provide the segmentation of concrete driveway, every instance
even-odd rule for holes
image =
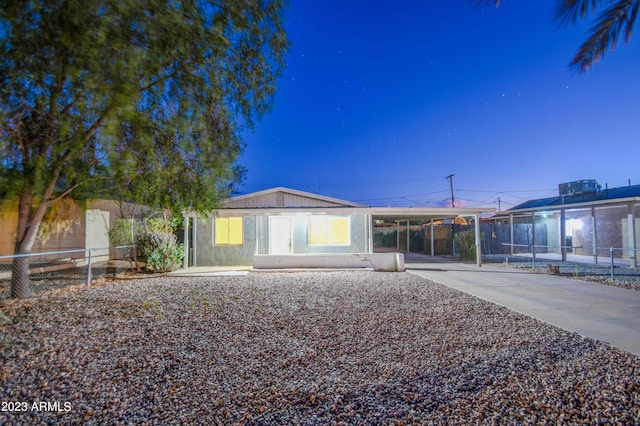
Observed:
[[[407,271],[424,277],[433,281],[506,307],[529,316],[593,339],[599,340],[636,355],[640,357],[640,291],[633,290],[528,271],[496,264],[486,264],[479,268],[474,264],[468,264],[444,258],[410,254],[405,256],[405,260]]]

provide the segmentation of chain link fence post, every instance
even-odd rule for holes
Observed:
[[[610,273],[611,281],[613,282],[615,278],[614,274],[614,250],[612,246],[610,249]]]
[[[89,286],[91,285],[92,275],[92,248],[88,249],[88,261],[87,274],[87,278],[86,285]]]

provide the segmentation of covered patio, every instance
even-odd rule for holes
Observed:
[[[411,252],[411,243],[410,232],[406,232],[405,241],[401,241],[400,228],[405,225],[409,229],[412,223],[428,224],[429,232],[429,240],[430,244],[428,250],[423,250],[432,256],[436,256],[434,242],[434,227],[437,222],[449,219],[451,223],[455,223],[457,219],[464,219],[468,223],[473,223],[475,234],[476,262],[477,266],[482,266],[482,258],[480,224],[481,215],[495,213],[495,208],[429,208],[376,207],[371,208],[372,226],[378,221],[383,221],[386,223],[394,223],[397,231],[396,251],[401,251],[401,243],[406,243],[406,253]]]
[[[554,255],[560,260],[565,261],[572,257],[590,258],[593,263],[600,263],[604,260],[615,259],[616,263],[626,264],[635,269],[638,265],[638,255],[640,244],[640,234],[638,230],[640,223],[640,187],[627,187],[625,192],[619,191],[623,197],[614,197],[617,193],[611,190],[610,198],[603,198],[602,192],[593,195],[594,200],[582,200],[575,202],[568,197],[538,200],[533,200],[494,217],[495,221],[509,227],[509,242],[505,244],[510,254],[530,254],[533,258]]]

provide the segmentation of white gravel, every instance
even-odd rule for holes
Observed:
[[[640,424],[640,358],[407,273],[343,272],[254,273],[244,276],[187,278],[165,277],[106,282],[89,288],[79,286],[27,301],[0,302],[0,424],[391,424],[506,424],[541,423],[564,424]]]

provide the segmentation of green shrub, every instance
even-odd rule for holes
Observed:
[[[476,260],[475,230],[467,230],[462,232],[455,234],[454,238],[456,246],[457,251],[461,260]]]
[[[184,245],[177,242],[177,238],[173,233],[145,230],[138,239],[138,243],[147,265],[147,269],[156,272],[168,272],[178,269],[184,257]]]
[[[117,219],[113,226],[108,232],[109,241],[112,246],[134,245],[137,239],[142,230],[140,223],[131,219]]]
[[[139,235],[137,242],[142,254],[146,261],[147,269],[154,272],[167,272],[175,270],[179,268],[184,257],[184,245],[177,242],[177,238],[174,233],[176,223],[170,219],[168,220],[156,218],[145,221],[145,229]]]
[[[170,220],[166,220],[161,218],[152,218],[150,219],[145,219],[145,232],[152,232],[171,233],[175,230]]]

